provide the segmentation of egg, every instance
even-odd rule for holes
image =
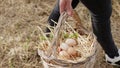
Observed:
[[[77,44],[76,40],[72,39],[68,38],[70,39],[66,39],[65,43],[72,47],[76,46]]]
[[[65,51],[60,51],[59,53],[59,57],[62,59],[70,59],[70,58],[69,54]]]
[[[65,43],[61,43],[60,47],[62,50],[66,50],[70,47]]]
[[[58,53],[63,50],[59,47],[56,49],[58,49]]]
[[[68,54],[72,57],[77,57],[77,52],[73,47],[69,47],[67,51]]]

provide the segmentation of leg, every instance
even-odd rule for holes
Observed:
[[[59,0],[58,1],[53,10],[48,19],[48,24],[49,22],[50,26],[55,26],[55,23],[51,21],[51,19],[57,22],[58,22],[59,16],[60,16],[59,7]],[[80,0],[73,0],[72,3],[72,7],[74,8],[78,5],[79,1]],[[50,32],[50,31],[47,27],[46,32]]]
[[[114,58],[115,56],[119,56],[117,47],[116,46],[113,40],[111,32],[110,22],[110,18],[112,10],[111,4],[111,0],[81,0],[82,3],[90,10],[92,17],[92,21],[93,31],[96,36],[97,36],[97,40],[100,44],[104,50],[107,55],[111,58]]]

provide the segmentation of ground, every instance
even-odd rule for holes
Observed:
[[[40,39],[39,38],[40,31],[39,30],[37,27],[38,26],[42,27],[43,29],[45,28],[39,25],[42,23],[43,23],[47,24],[47,20],[49,15],[52,10],[54,5],[55,5],[55,0],[0,0],[0,38],[0,68],[43,68],[41,63],[40,58],[37,54],[37,47],[39,44]],[[111,17],[111,21],[112,31],[113,37],[117,46],[120,47],[120,33],[119,35],[120,29],[120,10],[119,5],[120,7],[120,1],[118,0],[113,0],[113,12]],[[91,25],[87,25],[91,23],[90,19],[90,15],[87,9],[81,4],[80,3],[76,9],[77,13],[78,12],[84,26],[88,27]],[[99,45],[99,50],[101,51],[97,54],[99,54],[97,57],[97,61],[95,65],[95,68],[117,68],[109,65],[110,64],[105,63],[104,54],[102,50]]]

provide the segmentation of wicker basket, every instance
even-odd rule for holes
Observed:
[[[58,40],[59,36],[60,28],[62,26],[62,22],[64,22],[66,18],[66,14],[64,12],[60,17],[60,18],[56,27],[55,34],[52,44],[51,48],[45,53],[43,52],[45,51],[43,51],[39,49],[38,48],[38,53],[41,57],[41,58],[44,68],[94,68],[94,66],[96,59],[96,47],[97,43],[95,39],[95,38],[94,36],[94,41],[92,43],[93,47],[94,45],[94,50],[92,51],[94,51],[92,55],[87,57],[85,60],[81,61],[82,60],[74,61],[69,61],[63,60],[56,58],[56,51],[57,45],[59,42],[55,40]],[[79,21],[78,16],[79,15],[75,14],[74,17],[78,17],[76,18],[75,18],[79,23],[80,21],[80,19]],[[84,29],[85,30],[83,31],[88,33],[89,32]],[[82,29],[84,27],[78,27]],[[75,24],[78,25],[80,24]]]

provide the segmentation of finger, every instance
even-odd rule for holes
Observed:
[[[66,8],[68,15],[72,16],[73,12],[73,9],[71,4],[72,2],[72,0],[71,0],[67,3]]]
[[[65,11],[66,1],[67,0],[60,0],[59,6],[60,8],[60,13],[64,12]]]

